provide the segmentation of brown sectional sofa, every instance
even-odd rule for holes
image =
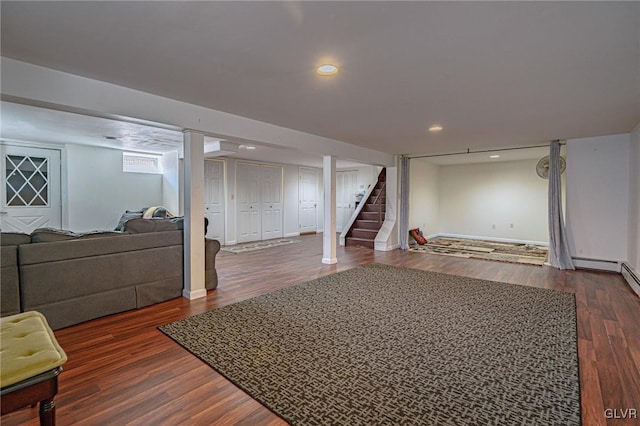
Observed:
[[[2,234],[0,241],[2,245],[2,317],[21,311],[36,310],[44,314],[53,329],[58,329],[99,317],[146,306],[180,296],[183,288],[183,235],[181,223],[165,219],[134,219],[128,222],[124,232],[109,232],[78,234],[48,230],[34,231],[31,236],[19,234]],[[206,287],[210,291],[217,287],[217,273],[215,267],[215,257],[221,247],[218,241],[205,239],[205,265]]]

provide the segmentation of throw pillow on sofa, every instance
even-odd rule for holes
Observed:
[[[149,208],[144,208],[138,211],[132,211],[126,210],[124,214],[121,217],[118,224],[115,229],[115,231],[124,231],[125,227],[125,223],[129,220],[137,218],[142,218],[144,213]]]
[[[176,217],[164,207],[160,206],[155,206],[147,208],[142,217],[145,219],[160,218],[171,218]]]

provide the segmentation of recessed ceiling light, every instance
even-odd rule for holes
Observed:
[[[443,127],[440,125],[433,125],[427,129],[431,132],[439,132],[443,130]]]
[[[328,76],[336,74],[338,70],[337,66],[330,64],[326,64],[319,66],[317,69],[317,73],[321,75]]]
[[[500,155],[491,155],[489,158],[495,159],[496,158],[500,158]]]
[[[254,146],[245,146],[244,148],[248,150],[254,150],[257,148]]]

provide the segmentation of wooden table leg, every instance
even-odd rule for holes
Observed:
[[[55,426],[55,403],[53,398],[41,401],[40,404],[39,414],[40,418],[40,426]]]

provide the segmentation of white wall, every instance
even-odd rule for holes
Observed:
[[[630,143],[629,168],[630,166],[628,223],[628,246],[627,261],[636,272],[640,272],[640,122],[631,133]]]
[[[627,259],[627,233],[629,210],[628,204],[629,196],[629,174],[630,134],[625,134],[567,140],[567,205],[566,218],[568,235],[572,256],[580,258],[600,260],[621,261]]]
[[[508,239],[548,243],[547,204],[548,181],[537,176],[535,169],[537,160],[522,160],[490,163],[440,166],[439,191],[440,196],[439,213],[439,233],[463,235],[493,239]]]
[[[356,184],[357,192],[366,192],[369,185],[374,185],[376,184],[379,171],[379,168],[374,166],[364,166],[353,169],[347,169],[350,170],[357,170],[357,182]]]
[[[180,192],[179,168],[178,151],[166,153],[160,158],[160,165],[162,173],[162,201],[161,205],[167,208],[172,213],[175,215],[181,215],[180,200]]]
[[[66,145],[67,166],[66,171],[67,184],[69,229],[76,232],[83,232],[93,230],[114,230],[120,217],[125,210],[136,210],[148,206],[162,205],[162,174],[124,173],[122,169],[122,151],[111,149],[77,145]]]
[[[440,204],[439,195],[440,166],[432,164],[420,159],[411,159],[409,168],[410,172],[409,181],[410,192],[409,201],[409,229],[420,228],[423,232],[425,236],[436,234],[439,228],[439,208]]]

